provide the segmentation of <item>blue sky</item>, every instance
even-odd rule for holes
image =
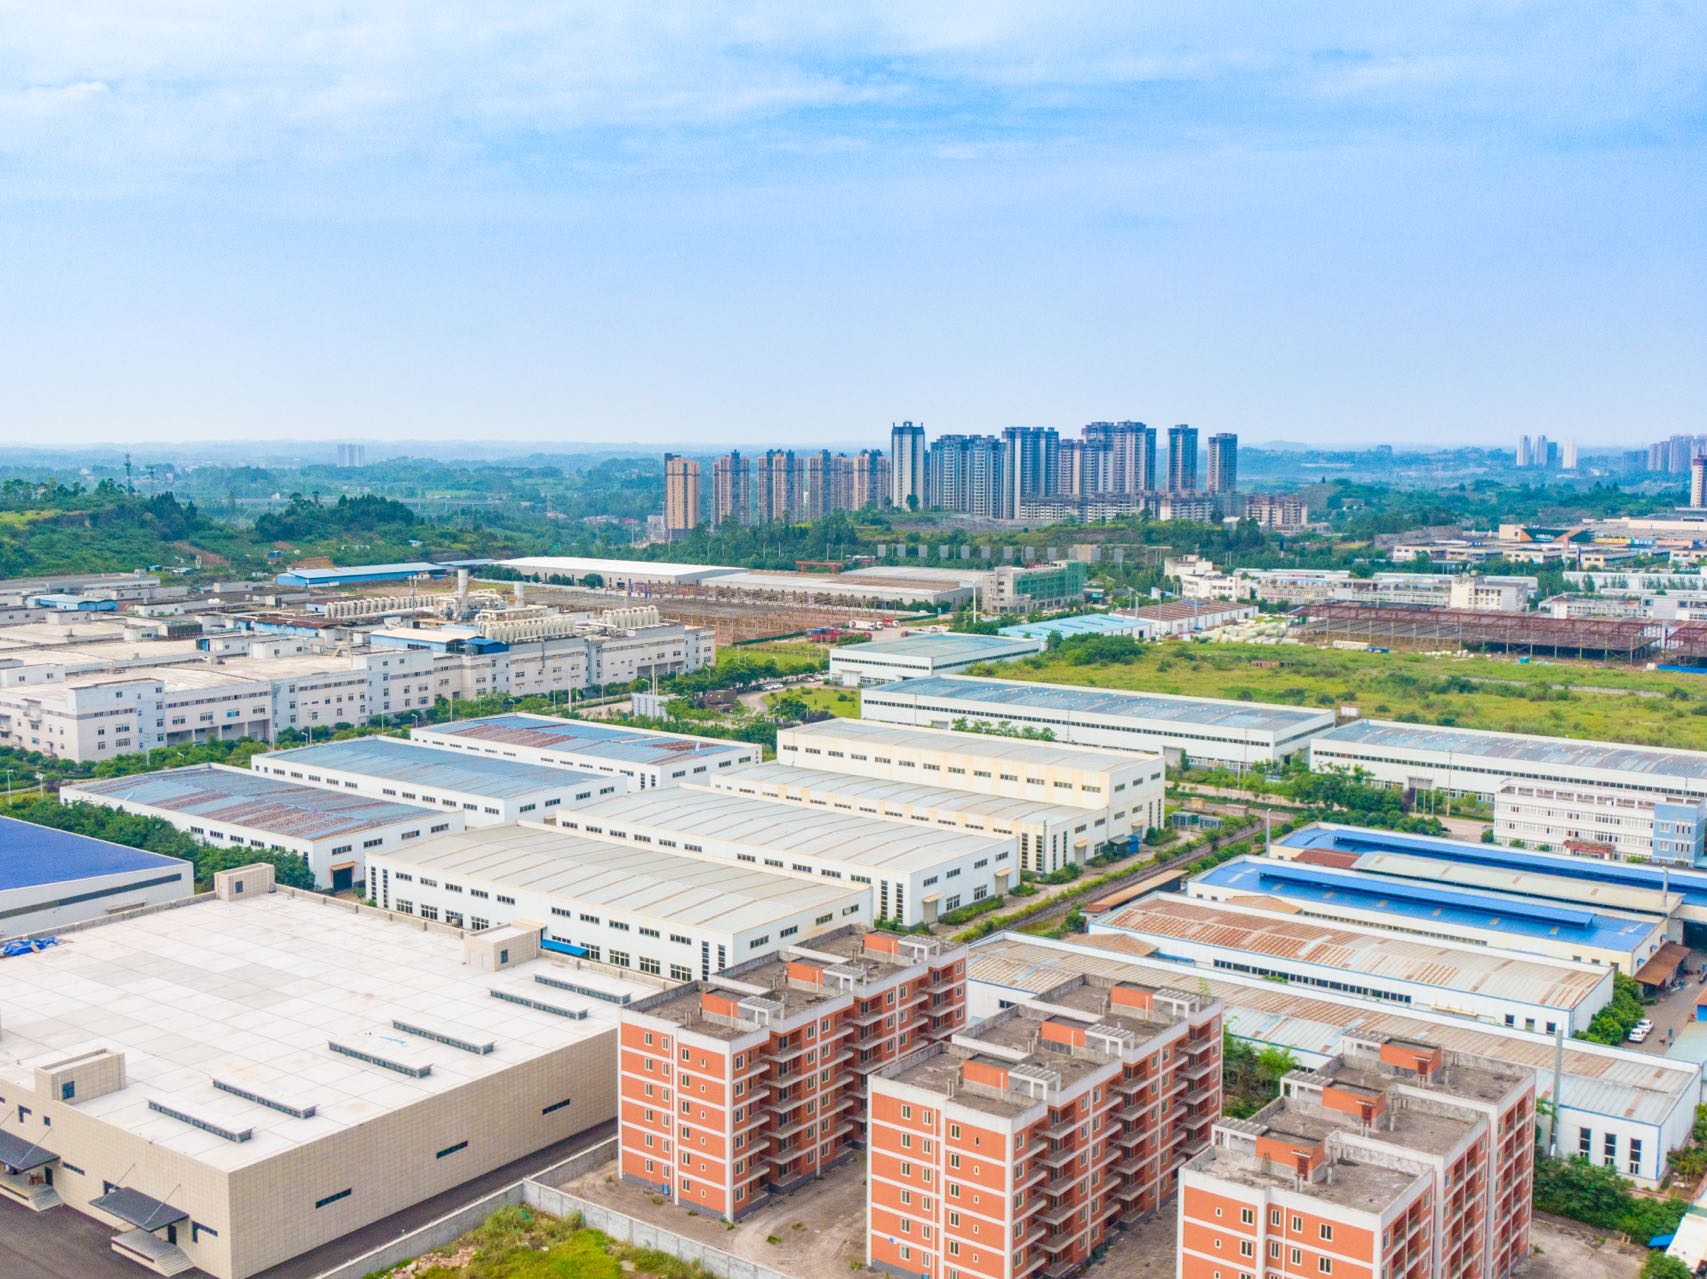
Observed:
[[[1522,430],[1627,445],[1675,431],[1707,431],[1707,7],[1679,4],[839,4],[249,3],[245,0],[0,1],[0,442],[426,437],[695,446],[879,439],[894,418],[923,419],[932,432],[1123,417],[1238,431],[1247,441],[1509,443]]]

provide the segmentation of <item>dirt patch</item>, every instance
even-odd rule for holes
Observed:
[[[635,1185],[617,1180],[613,1164],[560,1184],[562,1190],[716,1248],[774,1268],[801,1279],[849,1279],[850,1273],[864,1270],[865,1166],[863,1153],[817,1180],[761,1206],[731,1228],[720,1218],[695,1215]]]
[[[1568,1220],[1537,1214],[1533,1222],[1531,1255],[1514,1270],[1514,1279],[1636,1279],[1646,1257],[1646,1250],[1637,1248],[1618,1238]]]

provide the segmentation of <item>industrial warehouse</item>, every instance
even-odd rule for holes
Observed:
[[[879,722],[919,727],[951,728],[963,722],[1010,730],[1046,732],[1064,744],[1151,752],[1176,764],[1185,759],[1239,767],[1271,764],[1307,747],[1314,736],[1334,727],[1334,712],[1267,704],[968,677],[942,676],[906,680],[867,691],[862,698],[862,718]]]
[[[868,886],[873,893],[875,918],[914,926],[1002,890],[1019,879],[1018,840],[942,829],[921,830],[908,823],[684,786],[666,791],[639,793],[593,804],[559,817],[559,828],[667,849]]]
[[[520,920],[543,922],[542,948],[678,981],[705,977],[759,954],[849,924],[870,922],[870,891],[859,885],[683,854],[663,848],[647,849],[545,826],[525,825],[444,836],[373,858],[371,891],[383,908],[475,930]]]
[[[64,1204],[111,1227],[113,1252],[161,1275],[193,1267],[221,1279],[242,1279],[616,1116],[616,1017],[621,1003],[657,992],[663,984],[540,957],[537,927],[470,933],[272,886],[270,866],[222,872],[212,896],[186,906],[95,924],[67,943],[0,963],[0,1077],[15,1117],[0,1133],[0,1190],[13,1202],[41,1212]]]
[[[1445,1011],[1478,1020],[1570,1034],[1583,1029],[1613,995],[1613,971],[1586,963],[1546,959],[1521,952],[1402,936],[1380,928],[1318,922],[1282,913],[1158,893],[1090,920],[1090,934],[1112,933],[1139,941],[1154,953],[1202,967],[1272,977],[1294,986],[1344,991],[1386,1003]]]
[[[81,782],[61,788],[61,798],[66,803],[86,802],[160,819],[213,846],[277,849],[304,857],[318,887],[344,891],[366,881],[365,861],[371,853],[416,839],[464,829],[464,815],[386,799],[379,799],[298,783],[244,769],[205,764],[122,778]]]
[[[411,729],[411,739],[430,746],[628,778],[634,790],[646,790],[703,780],[712,772],[762,760],[761,748],[738,742],[522,713],[514,713]]]
[[[388,737],[374,736],[257,755],[250,760],[251,769],[264,775],[352,792],[369,798],[397,800],[460,812],[469,828],[552,818],[557,809],[627,792],[626,779],[434,747]]]

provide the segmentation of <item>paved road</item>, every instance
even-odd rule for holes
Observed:
[[[147,1272],[136,1264],[122,1259],[111,1251],[110,1242],[120,1231],[64,1205],[38,1214],[10,1202],[0,1202],[0,1274],[7,1279],[136,1279]]]

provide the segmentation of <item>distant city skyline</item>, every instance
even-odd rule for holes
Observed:
[[[943,435],[1135,417],[1262,441],[1501,443],[1524,433],[1591,443],[1699,432],[1707,408],[1707,114],[1699,68],[1707,58],[1707,13],[1689,6],[1225,6],[523,5],[336,10],[235,4],[214,21],[185,4],[105,4],[12,6],[0,71],[0,215],[8,304],[0,314],[1,436],[27,442],[301,440],[521,440],[715,451],[779,440],[816,447],[853,444],[905,416]]]

